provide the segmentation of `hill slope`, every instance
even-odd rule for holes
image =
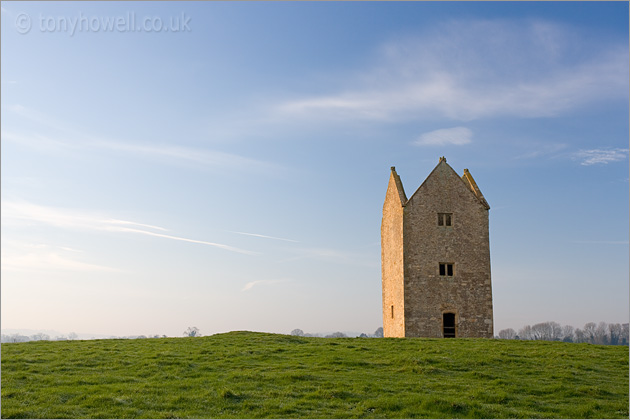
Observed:
[[[390,418],[628,418],[628,347],[545,342],[468,339],[327,339],[244,332],[233,332],[208,337],[129,340],[106,340],[2,344],[2,417],[57,418],[161,418],[194,417],[352,418],[357,417]]]

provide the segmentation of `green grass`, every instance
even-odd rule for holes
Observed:
[[[123,340],[106,340],[2,344],[2,399],[1,414],[3,418],[404,418],[628,418],[628,347],[546,342],[470,339],[411,339],[307,338],[248,332],[233,332],[208,337]]]

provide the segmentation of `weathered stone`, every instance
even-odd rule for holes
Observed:
[[[446,162],[446,158],[440,158],[440,162],[414,194],[407,199],[400,179],[393,166],[384,204],[381,230],[382,250],[383,322],[384,337],[440,337],[453,334],[458,337],[493,337],[492,297],[490,267],[488,205],[468,169],[461,178]],[[454,318],[454,328],[450,329],[449,317]]]

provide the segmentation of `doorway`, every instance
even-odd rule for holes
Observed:
[[[455,317],[455,313],[443,313],[443,338],[452,338],[456,337]]]

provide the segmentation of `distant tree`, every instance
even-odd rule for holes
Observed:
[[[620,344],[620,340],[622,329],[622,328],[621,324],[617,323],[612,323],[608,325],[608,333],[610,341],[608,342],[612,345],[616,345]]]
[[[299,336],[301,337],[305,335],[303,331],[304,330],[298,329],[294,329],[291,333],[292,336]]]
[[[384,336],[384,334],[383,327],[379,327],[374,333],[374,337],[379,338],[383,338]]]
[[[189,337],[200,337],[201,335],[198,328],[196,327],[188,327],[188,329],[184,332],[184,336]]]
[[[583,343],[588,342],[587,338],[583,330],[579,328],[576,328],[574,331],[574,342],[577,343]]]
[[[539,323],[532,326],[531,329],[534,340],[541,340],[552,341],[554,338],[554,329],[551,322],[542,322],[544,323]],[[559,324],[555,323],[558,327],[559,327]]]
[[[574,327],[569,325],[566,325],[562,327],[562,341],[567,342],[573,342],[574,340]]]
[[[551,335],[551,340],[556,341],[561,341],[563,338],[563,331],[562,326],[558,323],[553,321],[549,323]]]
[[[335,332],[329,335],[326,335],[325,338],[346,338],[347,336],[347,335],[341,332]]]
[[[68,339],[71,340],[75,340],[79,337],[78,336],[75,332],[70,332],[68,335]]]
[[[8,336],[9,342],[14,343],[22,342],[26,342],[30,340],[28,336],[21,335],[17,333],[15,333]]]
[[[586,342],[593,343],[595,342],[595,333],[597,326],[595,323],[591,322],[588,323],[583,326],[583,331],[586,341]]]
[[[532,328],[530,325],[525,326],[519,330],[518,335],[521,340],[531,340],[533,339]]]
[[[36,341],[46,341],[50,340],[50,336],[44,333],[37,333],[31,336],[31,340]]]
[[[629,324],[625,322],[622,326],[620,338],[620,344],[624,345],[628,345],[630,343],[629,336]]]
[[[498,336],[501,339],[515,339],[516,337],[516,332],[514,329],[510,328],[506,329],[499,331]]]
[[[594,343],[596,344],[605,345],[609,344],[608,325],[608,324],[604,322],[600,322],[596,328],[595,331],[595,336]]]

